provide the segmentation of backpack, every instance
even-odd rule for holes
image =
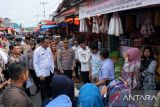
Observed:
[[[108,86],[107,94],[105,100],[106,107],[136,107],[136,106],[135,102],[129,101],[128,101],[125,99],[124,99],[126,95],[129,95],[130,91],[126,86],[122,80],[117,79],[112,81],[111,81]]]

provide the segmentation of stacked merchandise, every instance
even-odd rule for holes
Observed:
[[[156,46],[160,45],[159,43],[160,37],[157,35],[160,35],[160,22],[159,24],[160,18],[160,12],[157,11],[153,12],[149,11],[145,12],[144,11],[140,12],[139,13],[126,15],[124,19],[123,20],[125,23],[125,35],[123,35],[124,38],[119,40],[121,41],[120,44],[129,46],[138,47],[145,45]],[[112,22],[111,29],[115,26],[114,23],[116,21],[112,20],[114,19],[114,15],[111,20]],[[111,31],[109,27],[109,34],[113,34],[112,30]],[[117,24],[116,26],[118,26]]]

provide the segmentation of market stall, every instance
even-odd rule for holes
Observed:
[[[160,1],[158,0],[87,0],[84,4],[80,5],[79,13],[80,25],[80,32],[89,32],[93,35],[98,34],[100,38],[100,34],[104,34],[107,39],[103,39],[105,45],[104,46],[108,48],[110,52],[110,57],[114,61],[115,65],[115,69],[116,77],[121,74],[119,74],[122,69],[121,70],[123,63],[123,58],[121,58],[124,52],[128,49],[132,47],[137,47],[141,50],[146,46],[148,46],[153,47],[154,51],[160,51],[160,19]]]
[[[80,32],[87,32],[98,33],[96,34],[103,33],[107,35],[108,41],[104,41],[108,43],[107,47],[108,47],[110,51],[120,50],[121,54],[122,53],[127,49],[131,47],[138,47],[140,48],[146,46],[144,45],[149,45],[153,47],[158,47],[158,49],[160,45],[159,43],[160,39],[159,38],[159,31],[160,29],[159,24],[160,20],[159,13],[159,7],[160,1],[158,0],[151,0],[153,1],[147,0],[144,1],[140,0],[132,0],[118,1],[114,0],[110,1],[106,0],[97,0],[89,1],[89,0],[81,6],[80,7],[79,11],[80,25]]]

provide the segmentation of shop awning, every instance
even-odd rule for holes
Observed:
[[[73,21],[73,18],[68,18],[64,21],[66,22],[70,22]]]
[[[61,16],[70,15],[76,13],[78,11],[74,8],[72,8],[62,13]]]
[[[0,35],[3,35],[4,33],[0,31]]]
[[[65,17],[61,16],[59,17],[55,17],[55,21],[58,23],[60,23],[64,21],[65,19]]]
[[[11,28],[7,29],[13,31],[11,32],[15,32],[17,31],[13,28]]]
[[[56,24],[56,22],[52,22],[51,20],[43,20],[42,19],[41,24],[48,25],[52,25]]]
[[[6,30],[5,29],[5,28],[0,27],[0,31]]]
[[[80,23],[80,21],[78,17],[77,16],[74,20],[74,24],[77,25],[81,24]]]
[[[58,26],[67,26],[67,23],[59,23]]]
[[[59,25],[43,25],[42,24],[41,29],[45,29],[54,28],[58,26]]]
[[[74,20],[74,24],[77,25],[81,24],[80,23],[80,21],[78,17],[74,17],[76,18],[68,18],[63,22],[73,23],[73,19]]]
[[[40,29],[39,28],[35,28],[34,31],[34,32],[38,32]]]

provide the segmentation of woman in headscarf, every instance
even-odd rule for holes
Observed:
[[[51,84],[52,88],[53,95],[52,99],[54,99],[60,95],[64,94],[68,96],[69,97],[71,101],[73,106],[71,107],[75,107],[74,96],[74,84],[72,80],[66,76],[64,75],[57,75],[53,77],[52,80]]]
[[[49,103],[46,107],[72,107],[72,103],[69,97],[65,95],[61,95],[57,97]]]
[[[152,49],[153,48],[147,47],[146,47],[143,52],[143,55],[141,59],[141,68],[143,80],[143,89],[146,90],[152,90],[156,89],[155,78],[155,76],[157,64],[156,58],[155,60],[154,55]]]
[[[138,76],[140,68],[140,52],[138,48],[131,48],[127,50],[124,54],[125,61],[122,72],[122,78],[125,79],[123,80],[127,82],[128,86],[130,89],[131,90],[136,88],[139,83],[138,82],[138,78],[139,80]]]
[[[101,95],[99,89],[96,85],[88,83],[89,84],[86,84],[80,89],[78,101],[78,107],[104,107],[104,106]]]

